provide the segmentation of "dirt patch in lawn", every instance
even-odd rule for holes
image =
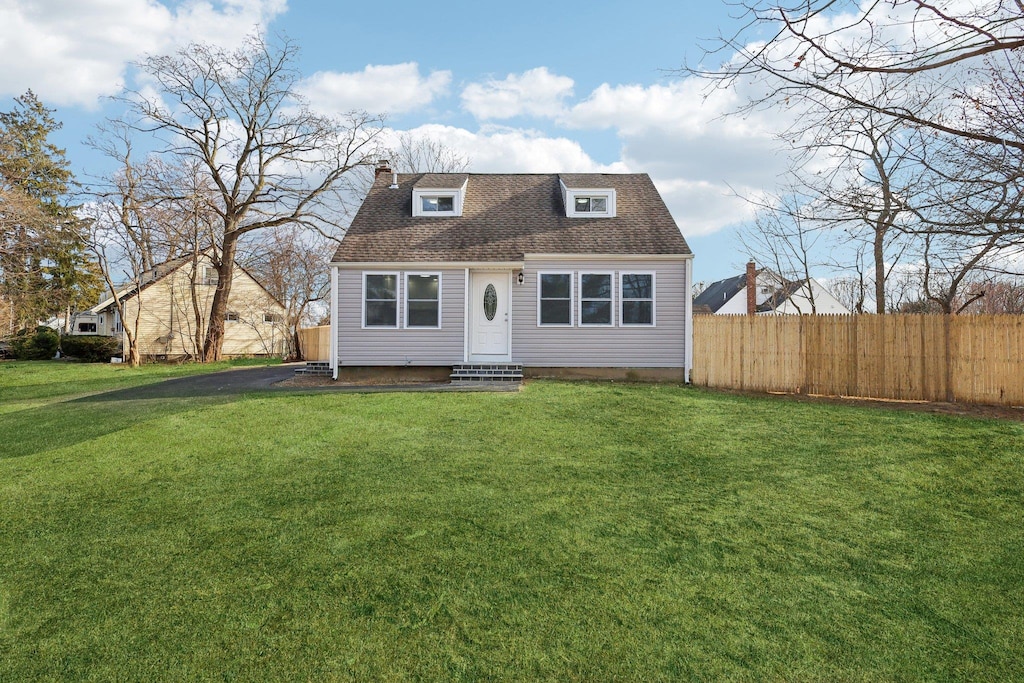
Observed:
[[[1011,420],[1024,422],[1024,407],[917,401],[906,401],[885,399],[794,394],[775,392],[760,393],[754,392],[730,391],[726,390],[725,393],[733,393],[751,396],[763,396],[767,395],[788,400],[852,406],[871,407],[938,414],[955,415],[987,419]]]

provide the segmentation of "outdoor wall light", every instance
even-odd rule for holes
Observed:
[[[521,285],[524,283],[524,279],[525,279],[523,270],[518,273],[517,280],[518,284]]]

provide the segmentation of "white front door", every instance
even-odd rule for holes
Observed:
[[[469,313],[470,321],[469,360],[502,362],[509,360],[510,304],[509,297],[511,272],[487,271],[472,271],[470,277],[470,290]]]

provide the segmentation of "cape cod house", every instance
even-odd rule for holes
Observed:
[[[386,366],[452,372],[452,378],[548,375],[686,379],[691,363],[691,307],[692,253],[650,178],[645,174],[393,174],[383,166],[332,260],[331,368],[335,377]]]
[[[121,320],[113,297],[109,296],[92,308],[76,314],[73,320],[72,335],[102,335],[119,337],[123,349],[127,346],[126,326],[136,330],[140,355],[145,359],[179,359],[197,356],[197,347],[202,344],[219,275],[208,256],[201,255],[194,263],[191,257],[175,259],[155,266],[141,276],[141,286],[130,285],[118,292],[118,298],[122,300],[127,320]],[[287,331],[284,322],[285,308],[267,290],[236,262],[234,270],[228,310],[225,315],[223,353],[227,357],[250,356],[277,356],[283,353]]]

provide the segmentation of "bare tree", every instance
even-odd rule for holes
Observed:
[[[286,311],[284,325],[288,331],[286,357],[301,357],[302,351],[299,344],[298,328],[316,322],[310,318],[318,303],[325,301],[329,293],[330,282],[326,265],[338,243],[322,236],[305,232],[294,226],[286,226],[269,231],[254,247],[254,253],[246,259],[247,267],[277,300],[283,303]]]
[[[811,271],[824,264],[823,255],[817,246],[824,234],[804,213],[803,197],[791,192],[761,205],[753,223],[738,234],[743,251],[757,263],[767,266],[779,278],[778,287],[795,282],[806,281],[810,313],[816,313],[814,290],[810,285]],[[794,298],[793,303],[801,313],[798,302]]]
[[[144,293],[142,286],[147,270],[143,265],[141,253],[136,247],[130,235],[137,223],[131,219],[132,213],[112,202],[99,202],[88,205],[83,211],[89,215],[90,235],[87,246],[96,258],[119,318],[122,322],[124,341],[127,346],[122,349],[123,358],[133,367],[141,364],[138,341],[139,335],[139,323],[142,317]],[[128,314],[126,303],[127,295],[133,293],[134,318]],[[116,274],[122,277],[116,279]]]
[[[965,308],[964,312],[984,314],[1024,314],[1024,279],[1018,278],[994,277],[985,281],[971,284],[965,292],[965,298],[972,301]]]
[[[978,286],[986,279],[985,270],[1001,253],[1000,235],[992,235],[980,244],[970,238],[940,233],[926,233],[922,236],[921,271],[921,287],[926,300],[935,304],[943,314],[958,314],[970,307],[974,302],[984,296],[984,288]]]
[[[364,113],[350,113],[344,122],[313,113],[295,91],[299,76],[294,67],[298,48],[286,39],[273,46],[254,33],[237,51],[204,44],[192,44],[171,55],[148,57],[137,66],[155,82],[156,95],[134,90],[121,99],[139,123],[129,123],[134,130],[152,133],[165,143],[161,155],[193,160],[209,178],[215,191],[210,207],[219,218],[213,256],[218,275],[204,348],[205,360],[219,360],[239,238],[253,232],[290,224],[327,231],[339,226],[353,200],[349,171],[375,157],[375,144],[382,120]]]
[[[469,159],[439,141],[424,136],[414,137],[408,130],[398,133],[398,142],[389,152],[389,158],[395,171],[402,173],[457,173],[466,171],[469,166]]]
[[[743,0],[737,3],[741,25],[736,32],[718,37],[707,56],[725,58],[721,68],[690,67],[683,70],[723,85],[755,79],[764,84],[763,94],[750,103],[752,107],[810,97],[833,102],[835,108],[848,105],[943,134],[1024,151],[1024,139],[1012,131],[985,126],[984,117],[971,116],[970,109],[984,96],[977,88],[986,81],[979,67],[986,63],[993,68],[1018,65],[1024,41],[1024,4],[1019,0],[982,0],[950,7],[927,0],[894,0],[890,2],[846,0]],[[879,76],[887,78],[889,87],[902,93],[900,97],[878,100],[873,85]],[[951,115],[959,103],[960,115]],[[921,93],[930,104],[923,107]]]

